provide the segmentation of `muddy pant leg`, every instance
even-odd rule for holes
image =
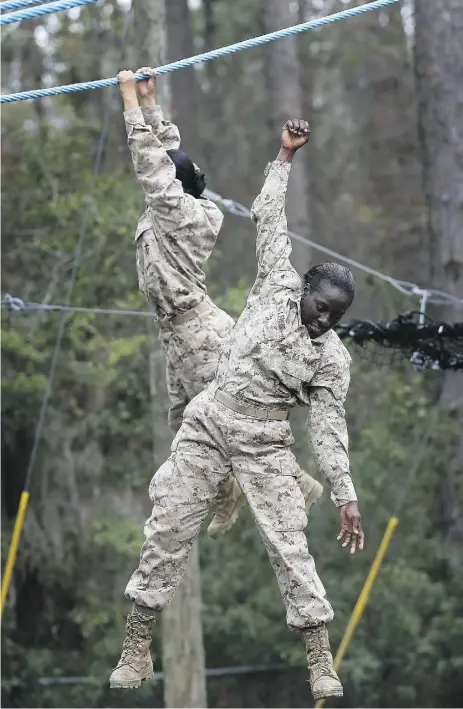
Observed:
[[[153,477],[150,487],[150,496],[153,503],[152,513],[144,528],[145,541],[142,547],[139,566],[132,576],[126,588],[126,597],[136,603],[161,612],[170,602],[186,568],[189,553],[204,520],[217,493],[218,485],[229,473],[227,462],[218,451],[213,448],[213,443],[203,431],[194,431],[196,440],[191,440],[192,426],[184,423],[173,445],[174,452]]]
[[[263,461],[256,455],[255,459],[249,460],[247,472],[242,466],[233,466],[234,473],[250,507],[265,545],[271,563],[275,572],[286,610],[288,626],[294,630],[299,630],[332,620],[333,611],[326,597],[325,590],[317,574],[314,561],[308,550],[306,537],[304,531],[307,521],[302,494],[293,476],[280,474],[279,470],[269,472],[272,463],[271,458],[265,462],[266,472],[256,472],[256,465]],[[288,450],[286,465],[281,470],[293,470],[295,459]]]

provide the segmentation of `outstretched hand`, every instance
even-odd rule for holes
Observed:
[[[342,542],[342,548],[346,547],[350,545],[350,553],[353,554],[358,550],[363,550],[364,546],[364,533],[362,527],[361,517],[357,502],[350,502],[345,505],[341,506],[340,510],[341,518],[341,530],[337,538],[337,540]]]
[[[308,121],[297,119],[293,119],[286,122],[283,128],[281,139],[281,148],[288,150],[295,151],[307,143],[310,136],[310,129]]]

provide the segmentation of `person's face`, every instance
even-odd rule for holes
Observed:
[[[318,289],[312,292],[308,291],[302,296],[301,303],[301,318],[308,331],[311,338],[314,339],[320,336],[335,326],[347,311],[352,301],[348,294],[327,281],[323,281],[320,285]]]

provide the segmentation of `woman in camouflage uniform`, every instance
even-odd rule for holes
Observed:
[[[146,208],[139,220],[135,236],[139,286],[156,314],[160,330],[160,338],[166,358],[166,374],[170,405],[168,417],[171,430],[176,434],[182,422],[183,412],[188,403],[213,380],[223,344],[234,326],[234,320],[209,298],[205,282],[204,265],[215,245],[223,220],[223,214],[215,204],[202,196],[205,186],[204,176],[180,147],[180,135],[177,127],[165,118],[155,96],[156,77],[152,69],[144,67],[137,71],[152,77],[138,82],[140,105],[137,97],[134,80],[121,84],[125,111],[124,115],[130,150],[136,175],[144,191]],[[227,532],[236,520],[244,498],[235,478],[231,476],[219,489],[214,517],[208,529],[210,536],[217,537]],[[322,486],[304,471],[297,469],[297,480],[304,497],[307,511],[322,493]]]

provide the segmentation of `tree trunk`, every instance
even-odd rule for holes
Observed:
[[[137,62],[139,66],[151,66],[155,68],[167,62],[166,8],[164,0],[138,0],[134,4],[134,15],[137,44]],[[157,93],[159,101],[166,115],[170,116],[171,108],[171,100],[169,78],[165,75],[159,78],[157,85]]]
[[[224,118],[225,93],[227,89],[219,72],[219,63],[215,61],[207,61],[204,67],[204,71],[206,79],[206,88],[202,100],[204,99],[203,118],[207,124],[207,132],[203,134],[203,152],[208,170],[211,178],[210,183],[213,189],[221,192],[229,189],[229,174],[227,156],[223,149],[223,137],[226,133],[228,127]],[[204,51],[209,51],[217,46],[217,40],[218,28],[216,15],[219,4],[218,0],[203,0],[204,30]]]
[[[198,145],[197,98],[198,88],[194,66],[171,73],[171,98],[172,120],[178,125],[182,139],[182,147],[195,159],[194,155]],[[167,4],[166,11],[168,42],[168,61],[173,62],[194,54],[193,38],[189,5],[187,0],[170,0]]]
[[[268,44],[268,61],[266,65],[266,79],[271,106],[269,123],[271,132],[271,151],[277,152],[280,131],[285,121],[291,118],[307,118],[310,122],[310,116],[302,116],[303,107],[300,74],[300,70],[296,39],[292,37]],[[290,185],[287,196],[288,229],[308,238],[311,234],[308,174],[306,164],[302,156],[298,154],[292,167]],[[263,5],[265,28],[269,32],[293,25],[298,23],[298,3],[287,0],[267,0]],[[302,273],[310,265],[310,248],[297,242],[293,242],[293,262],[298,271]]]
[[[459,296],[463,296],[463,40],[463,3],[459,0],[422,0],[415,3],[415,60],[416,82],[419,105],[419,125],[422,153],[425,191],[428,210],[428,224],[432,254],[432,281],[435,286]],[[447,372],[444,377],[442,400],[451,410],[459,423],[460,436],[456,443],[454,460],[446,468],[447,474],[442,482],[442,507],[447,536],[461,541],[463,537],[463,517],[457,503],[454,480],[463,467],[463,377],[458,372]],[[441,312],[447,320],[461,320],[461,310],[451,304]]]
[[[186,573],[170,605],[162,614],[162,660],[164,676],[164,701],[166,707],[207,707],[201,612],[201,590],[198,543],[194,543]],[[166,63],[167,50],[166,43],[166,16],[164,0],[138,0],[135,4],[135,23],[138,41],[140,65],[158,66]],[[156,384],[158,375],[154,351],[150,357],[150,375],[151,395],[153,403],[153,439],[156,434],[156,423],[157,407],[155,402],[159,401]],[[158,81],[159,101],[166,115],[170,115],[170,92],[167,78],[163,76]],[[154,440],[153,450],[155,469],[159,461],[158,441]],[[151,335],[151,348],[159,350],[157,339]]]

